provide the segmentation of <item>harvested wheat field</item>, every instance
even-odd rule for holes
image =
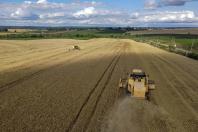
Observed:
[[[40,40],[16,41],[0,40],[0,131],[4,132],[11,131],[35,131],[80,132],[84,131],[91,132],[154,132],[198,132],[198,62],[194,60],[172,53],[167,52],[149,45],[130,40],[108,39],[76,40],[69,40],[62,39],[58,40]],[[156,90],[152,92],[150,101],[142,100],[136,100],[126,96],[126,97],[121,96],[118,86],[119,79],[133,68],[141,68],[149,74],[152,79],[156,81]],[[70,50],[74,45],[78,45],[82,50]]]

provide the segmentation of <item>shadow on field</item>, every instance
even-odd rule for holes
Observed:
[[[1,105],[0,114],[0,122],[4,122],[4,126],[0,126],[3,132],[9,129],[21,131],[21,127],[28,131],[32,131],[36,128],[41,131],[45,131],[49,129],[53,131],[63,131],[70,126],[77,114],[83,116],[85,112],[89,114],[88,109],[94,112],[98,110],[105,111],[113,105],[116,99],[117,89],[119,78],[124,74],[124,69],[133,68],[136,60],[135,54],[130,54],[129,56],[121,55],[120,60],[117,54],[102,55],[98,54],[91,56],[78,57],[65,61],[54,64],[52,59],[50,65],[43,66],[34,64],[28,67],[19,67],[6,72],[0,73],[0,107]],[[83,128],[85,123],[91,119],[88,115],[87,119],[81,120],[80,116],[79,118],[74,124],[80,123],[79,128]],[[91,102],[96,100],[103,102],[94,109]],[[101,122],[94,121],[96,128],[100,129]],[[104,112],[95,117],[104,117]],[[88,122],[86,126],[90,126]],[[20,112],[22,108],[23,112]],[[111,85],[106,86],[107,84]]]
[[[61,61],[53,64],[53,59],[47,66],[45,63],[41,64],[33,63],[29,66],[24,65],[15,67],[5,71],[1,71],[0,74],[0,90],[4,87],[14,87],[14,84],[19,84],[25,81],[30,80],[36,77],[46,74],[57,73],[52,75],[54,76],[47,76],[51,78],[52,78],[61,74],[61,75],[66,77],[71,75],[78,79],[79,76],[76,75],[79,75],[84,74],[84,77],[90,77],[86,74],[92,73],[89,71],[93,71],[94,74],[101,74],[97,70],[98,67],[103,66],[103,68],[112,60],[113,56],[109,55],[109,56],[101,58],[100,57],[96,58],[92,57],[93,58],[88,58],[78,59],[79,56],[75,58],[75,57],[71,59],[65,61]],[[41,80],[44,81],[45,83],[45,80]]]
[[[37,65],[25,68],[21,67],[18,69],[13,69],[7,72],[0,73],[0,118],[0,122],[3,122],[5,124],[0,124],[0,131],[8,131],[8,129],[11,131],[22,131],[22,129],[26,131],[65,131],[72,122],[79,111],[82,116],[84,111],[80,112],[81,107],[91,107],[90,110],[93,110],[92,105],[87,101],[91,101],[101,93],[102,86],[98,86],[98,85],[102,79],[100,80],[101,76],[115,56],[109,55],[107,56],[99,56],[75,58],[69,61],[63,61],[57,64],[47,65],[49,66],[44,67],[41,65]],[[107,76],[112,68],[109,68],[105,76]],[[91,94],[92,89],[97,89],[92,93]],[[90,95],[90,99],[86,100],[86,99]],[[83,120],[85,123],[88,119]],[[112,89],[113,92],[117,90]],[[85,127],[83,125],[78,127]],[[81,123],[79,120],[76,121]],[[105,80],[104,76],[103,82]],[[117,84],[117,80],[115,83]]]
[[[127,55],[126,54],[122,55],[118,61],[114,60],[114,56],[110,54],[107,56],[103,56],[99,54],[97,56],[89,57],[83,57],[83,59],[73,58],[73,60],[67,61],[63,61],[59,63],[44,67],[41,65],[36,65],[31,67],[15,69],[11,70],[10,72],[0,73],[0,92],[2,92],[0,98],[0,105],[3,107],[0,110],[0,121],[4,122],[4,126],[0,126],[4,130],[8,129],[21,131],[20,125],[24,130],[31,131],[36,128],[41,131],[47,131],[47,129],[54,131],[65,131],[70,125],[75,127],[75,125],[79,123],[78,128],[82,129],[85,125],[89,126],[92,116],[87,116],[87,119],[83,117],[81,122],[81,117],[76,115],[86,116],[86,114],[90,114],[88,110],[93,111],[93,117],[95,111],[99,110],[104,111],[112,107],[116,99],[117,89],[119,78],[133,68],[146,68],[146,63],[142,66],[142,58],[151,57],[150,53],[142,54],[141,58],[137,54],[132,53]],[[147,101],[135,100],[128,98],[124,98],[118,102],[107,117],[103,118],[107,120],[102,128],[102,132],[145,132],[149,131],[154,132],[165,132],[174,129],[174,124],[167,113],[162,109]],[[101,106],[97,105],[93,108],[91,100],[101,102]],[[100,129],[101,122],[95,121],[94,127],[98,130]],[[106,112],[102,112],[95,117],[103,117]],[[143,70],[149,71],[149,67]],[[110,78],[108,83],[107,79],[105,78]],[[23,113],[20,112],[23,107]],[[2,93],[7,90],[6,94]],[[104,87],[104,91],[100,89]],[[32,118],[28,118],[30,114]],[[77,120],[74,121],[75,116]]]

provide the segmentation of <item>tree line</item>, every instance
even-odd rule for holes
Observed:
[[[0,28],[0,32],[8,32],[8,28]]]

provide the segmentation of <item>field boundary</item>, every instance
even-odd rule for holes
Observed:
[[[168,51],[174,53],[185,56],[189,58],[191,58],[197,60],[198,60],[198,53],[195,53],[191,51],[180,48],[177,48],[177,47],[165,44],[162,44],[151,41],[143,41],[135,39],[133,39],[137,42],[142,42],[158,48]]]

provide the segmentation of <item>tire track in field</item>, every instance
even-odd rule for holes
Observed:
[[[89,126],[90,123],[92,118],[95,113],[96,110],[101,97],[102,97],[102,95],[104,92],[108,84],[111,79],[116,66],[118,63],[120,59],[121,55],[119,54],[116,59],[114,65],[113,63],[113,67],[112,67],[105,83],[104,86],[103,86],[101,91],[99,95],[98,96],[93,109],[92,108],[91,114],[88,119],[88,120],[85,125],[83,131],[86,131]]]
[[[13,87],[19,84],[32,78],[35,76],[36,76],[42,73],[51,69],[52,68],[54,68],[54,66],[50,66],[50,67],[45,68],[37,71],[31,74],[25,76],[14,81],[8,83],[1,86],[0,87],[0,93],[4,92],[4,91]],[[70,61],[74,60],[73,59],[81,57],[90,53],[94,51],[103,47],[102,45],[101,47],[97,47],[90,50],[84,53],[74,56],[71,58],[67,60],[67,62]],[[59,67],[63,65],[65,63],[61,63],[61,64],[56,65],[56,67]],[[63,54],[62,52],[61,54]]]
[[[170,87],[176,94],[181,101],[191,113],[193,116],[194,114],[194,117],[198,119],[198,114],[197,113],[192,107],[185,99],[183,96],[174,85],[174,84],[171,83],[170,80],[168,80],[165,74],[163,74],[165,73],[161,71],[158,64],[154,61],[150,62],[152,63],[153,67],[155,67],[155,68],[160,74],[164,79]]]
[[[197,84],[198,86],[197,79],[196,81],[195,77],[193,77],[184,71],[178,66],[176,66],[171,62],[164,58],[155,54],[152,54],[155,56],[160,60],[172,67],[172,69],[174,69],[178,70],[178,73],[183,74],[185,74],[180,76],[184,76],[193,82],[194,83],[193,84]],[[192,85],[192,83],[191,84],[188,80],[187,82],[184,78],[185,83],[189,85],[191,87],[188,87],[192,89],[192,90],[197,92],[198,89],[197,89],[193,87],[195,85]]]
[[[167,68],[170,74],[172,74],[172,77],[175,77],[171,80],[176,83],[174,83],[177,88],[179,86],[178,90],[184,97],[188,99],[192,102],[197,102],[197,99],[195,98],[196,96],[195,92],[193,91],[193,87],[191,84],[190,87],[188,83],[185,82],[187,81],[183,81],[179,79],[178,78],[175,74],[175,71],[172,70],[175,69],[172,65],[167,62],[163,60],[159,56],[152,54],[153,55],[153,59],[154,57],[157,61],[158,62],[160,61],[162,65],[163,63],[162,68],[165,64],[167,67],[165,68]],[[172,68],[170,67],[171,65],[172,67]],[[183,76],[179,77],[182,78],[182,77]],[[189,80],[193,81],[190,79],[189,79]],[[196,86],[195,84],[194,88]],[[177,81],[177,86],[176,84]],[[168,63],[168,67],[167,65]],[[177,67],[176,69],[178,69]],[[182,72],[181,70],[180,72]],[[181,85],[178,85],[179,84]],[[192,96],[193,95],[195,96]]]
[[[184,64],[182,63],[185,63],[185,68],[181,68],[181,70],[187,73],[190,71],[192,71],[192,69],[197,69],[197,65],[195,64],[197,64],[197,60],[194,60],[190,58],[188,58],[184,56],[178,54],[172,53],[171,53],[166,56],[162,56],[166,54],[164,54],[160,55],[163,57],[167,60],[172,61],[173,64],[178,67]],[[195,78],[197,77],[198,72],[196,71],[192,73],[191,76]],[[174,55],[171,55],[172,54]]]
[[[183,93],[180,93],[173,83],[171,83],[167,78],[165,74],[164,76],[164,72],[161,71],[158,64],[156,63],[154,62],[156,61],[152,61],[153,66],[155,67],[158,72],[159,72],[170,87],[172,90],[178,97],[181,101],[181,102],[185,107],[186,110],[187,108],[188,113],[192,115],[193,117],[193,119],[187,119],[185,120],[177,119],[179,123],[177,127],[182,127],[182,129],[185,129],[187,131],[191,130],[193,131],[195,130],[198,123],[198,114],[195,110],[188,102],[182,94]],[[192,121],[193,123],[193,124],[191,123]]]
[[[92,90],[90,91],[87,97],[82,105],[79,110],[77,114],[66,130],[66,132],[67,132],[71,131],[76,123],[84,108],[87,104],[89,100],[95,91],[97,87],[98,87],[102,80],[105,76],[107,72],[111,69],[111,67],[116,60],[117,62],[117,57],[118,57],[117,55],[114,57],[113,58],[105,69],[104,71],[97,82],[96,83]],[[107,80],[105,84],[107,85],[106,83],[110,82],[108,81]],[[104,87],[103,90],[105,87],[104,85]]]
[[[162,68],[160,69],[167,69],[168,71],[172,76],[171,77],[171,81],[172,79],[173,83],[171,83],[176,90],[177,88],[177,92],[178,92],[184,97],[189,99],[190,101],[195,102],[196,102],[197,99],[194,97],[196,97],[192,90],[193,90],[192,83],[191,85],[184,80],[185,81],[180,80],[176,74],[174,73],[178,73],[173,70],[174,69],[179,71],[179,74],[185,73],[185,77],[188,77],[189,75],[183,71],[181,69],[179,66],[177,67],[172,63],[166,59],[165,59],[157,54],[151,53],[151,58],[153,58],[153,62],[155,59],[156,64],[161,66],[157,66]],[[183,76],[180,75],[182,79]],[[175,84],[176,81],[178,84]],[[189,88],[189,90],[185,89],[188,88]],[[163,73],[163,74],[167,74],[165,73],[167,72]],[[151,64],[153,64],[152,61]],[[181,85],[178,85],[179,83]],[[139,56],[141,57],[140,54]],[[145,66],[147,65],[146,63]],[[143,60],[142,62],[144,62]],[[193,79],[192,81],[194,81]],[[179,86],[181,87],[178,87]],[[192,94],[189,94],[190,93]],[[193,95],[195,96],[192,96]]]
[[[140,53],[137,57],[140,57],[141,59],[141,63],[142,63],[144,68],[147,68],[148,65],[148,71],[155,69],[156,72],[153,72],[160,74],[162,78],[160,79],[163,80],[164,80],[167,85],[167,87],[170,87],[169,91],[170,91],[169,95],[173,95],[171,96],[177,98],[180,100],[180,104],[183,104],[178,106],[179,108],[183,108],[187,109],[188,113],[195,117],[195,118],[191,119],[195,122],[195,125],[194,126],[190,123],[188,123],[189,125],[187,129],[190,130],[194,130],[197,128],[193,127],[196,126],[197,120],[196,120],[198,115],[197,114],[195,110],[185,99],[180,92],[181,89],[178,86],[178,84],[170,82],[170,81],[167,77],[167,76],[169,72],[173,75],[170,75],[170,77],[173,76],[176,78],[177,83],[182,84],[184,83],[186,86],[185,82],[181,82],[177,77],[174,70],[175,68],[179,71],[175,65],[173,65],[175,64],[168,61],[172,61],[167,59],[163,60],[159,59],[162,58],[160,55],[152,54],[144,57],[143,55],[142,57]],[[183,127],[181,119],[175,118],[178,122],[175,124],[177,128],[180,128],[182,125]],[[154,101],[155,105],[156,103],[155,98],[152,98],[152,102]],[[186,122],[190,122],[188,120],[188,118]],[[182,127],[181,129],[183,130],[184,128]],[[147,60],[148,60],[148,62],[144,61]],[[182,71],[180,67],[179,67],[181,71]],[[180,85],[183,86],[185,85]],[[180,89],[177,89],[178,88]]]

